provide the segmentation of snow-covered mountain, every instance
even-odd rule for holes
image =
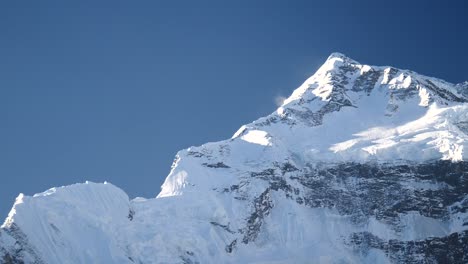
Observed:
[[[302,85],[273,113],[241,127],[231,139],[190,148],[179,152],[158,196],[152,199],[137,198],[132,200],[121,190],[111,184],[85,183],[51,189],[31,197],[20,194],[0,231],[0,262],[7,263],[468,263],[468,91],[468,82],[456,85],[407,70],[363,65],[338,53],[333,53],[319,70]]]

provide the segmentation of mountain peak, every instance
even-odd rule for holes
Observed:
[[[334,52],[330,54],[325,63],[325,64],[330,61],[339,60],[341,61],[350,63],[355,64],[360,64],[360,63],[342,53],[338,52]]]
[[[291,102],[308,102],[318,97],[323,101],[341,101],[346,98],[346,105],[350,105],[358,106],[354,103],[362,98],[362,94],[369,95],[377,88],[381,92],[388,94],[392,99],[392,103],[399,101],[404,101],[415,96],[420,96],[419,106],[427,106],[433,102],[445,105],[456,102],[468,102],[468,94],[465,83],[455,85],[439,79],[425,76],[408,70],[404,70],[387,66],[372,66],[360,63],[339,52],[333,52],[327,59],[317,72],[308,79],[285,100],[282,107],[287,105],[291,106]],[[355,100],[351,100],[354,96]]]
[[[343,160],[364,161],[369,159],[384,160],[404,159],[409,160],[417,160],[440,159],[456,161],[465,160],[468,155],[463,149],[467,149],[465,141],[467,128],[464,114],[468,101],[463,84],[458,86],[439,79],[418,74],[412,71],[385,66],[372,66],[359,63],[340,53],[332,53],[325,63],[291,95],[273,115],[253,123],[251,130],[266,132],[270,141],[274,141],[277,128],[270,128],[265,125],[276,127],[282,125],[286,125],[295,130],[295,137],[299,139],[298,134],[306,135],[301,142],[310,142],[314,152],[309,159],[334,160],[339,159]],[[310,133],[314,134],[319,140],[309,138]],[[421,136],[418,131],[426,131]],[[285,135],[277,135],[279,139]],[[248,134],[248,129],[242,133]],[[407,130],[406,134],[399,133]]]
[[[351,59],[349,57],[342,53],[338,52],[332,52],[329,56],[327,60],[335,58],[347,59]]]

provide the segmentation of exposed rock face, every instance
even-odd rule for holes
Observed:
[[[240,128],[231,139],[190,148],[179,152],[157,199],[129,199],[124,192],[110,184],[87,183],[52,189],[33,197],[19,196],[0,232],[0,260],[6,263],[308,263],[468,263],[468,145],[468,87],[466,83],[454,85],[441,80],[394,68],[363,65],[341,54],[333,53],[319,70],[292,94],[277,111]]]

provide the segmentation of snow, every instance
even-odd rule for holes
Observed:
[[[419,93],[420,101],[419,106],[421,106],[425,107],[429,106],[430,99],[430,95],[426,88],[419,88]]]
[[[242,140],[255,144],[264,145],[262,146],[267,146],[271,145],[271,142],[269,141],[269,137],[267,132],[259,130],[251,130],[241,137]]]
[[[286,161],[299,167],[320,162],[389,162],[400,161],[421,162],[441,159],[455,161],[467,160],[468,135],[456,125],[468,121],[468,104],[448,101],[439,97],[431,88],[431,83],[457,96],[461,96],[458,88],[449,83],[404,70],[360,64],[339,53],[333,53],[319,70],[292,93],[275,112],[270,115],[243,126],[228,140],[210,143],[180,151],[157,197],[152,199],[138,198],[130,200],[123,191],[109,183],[101,184],[89,182],[51,189],[31,197],[20,194],[2,228],[17,226],[26,234],[30,243],[45,263],[177,263],[195,256],[200,263],[361,263],[385,263],[390,261],[382,251],[370,250],[367,256],[359,256],[343,243],[342,238],[357,232],[370,232],[382,239],[418,240],[467,229],[463,224],[467,214],[457,213],[457,219],[437,220],[412,212],[398,216],[403,225],[399,232],[389,224],[371,217],[365,225],[358,226],[332,208],[310,208],[283,197],[277,192],[271,192],[274,208],[261,226],[261,231],[254,242],[242,243],[237,232],[245,227],[245,220],[251,215],[251,204],[268,186],[266,182],[252,176],[251,172],[261,173],[277,163]],[[355,90],[353,86],[361,77],[369,75],[377,79],[368,92]],[[320,123],[309,123],[315,114],[327,108],[333,102],[342,106],[338,111],[325,112]],[[407,181],[408,188],[438,189],[443,187],[430,182],[424,183]],[[0,231],[0,246],[12,247],[13,239]],[[226,246],[239,239],[234,253],[226,253]],[[336,86],[336,78],[346,78],[343,87]],[[351,105],[344,104],[347,99]]]
[[[240,136],[246,131],[247,127],[244,125],[240,127],[234,134],[231,138],[236,138]]]
[[[436,104],[432,104],[429,108],[425,115],[413,121],[394,126],[369,126],[369,128],[358,132],[351,135],[351,139],[336,142],[337,137],[322,139],[322,143],[329,140],[331,154],[325,150],[321,150],[321,153],[327,155],[334,154],[338,154],[351,160],[363,160],[372,156],[382,160],[391,160],[397,158],[407,160],[413,160],[417,161],[441,158],[456,161],[462,160],[466,157],[466,153],[463,153],[463,148],[467,141],[467,136],[462,132],[453,130],[448,128],[447,117],[455,112],[458,113],[467,111],[467,107],[439,108]],[[454,122],[462,122],[460,118]],[[352,153],[358,155],[347,155],[347,153]]]
[[[45,192],[30,197],[20,194],[12,210],[3,227],[10,227],[13,223],[20,227],[23,232],[27,234],[29,240],[43,256],[43,260],[47,263],[60,263],[64,260],[76,263],[92,263],[97,258],[107,263],[118,262],[126,258],[121,253],[114,240],[114,235],[118,230],[118,226],[123,223],[119,219],[125,220],[129,210],[129,199],[123,191],[110,184],[89,183],[77,184],[65,187],[53,188]]]
[[[330,100],[335,89],[333,77],[339,74],[337,67],[345,63],[352,64],[356,71],[348,74],[350,80],[345,88],[345,96],[350,99],[354,107],[346,107],[337,112],[333,112],[325,116],[323,124],[319,126],[312,126],[299,124],[292,127],[283,123],[277,123],[261,129],[270,136],[270,140],[276,141],[286,138],[289,151],[296,152],[298,156],[306,155],[308,159],[321,160],[364,161],[371,159],[383,161],[397,159],[418,161],[440,159],[456,161],[465,160],[468,156],[465,150],[468,138],[465,133],[453,128],[454,124],[467,121],[467,104],[459,104],[447,103],[441,99],[432,101],[434,95],[423,85],[429,81],[439,84],[449,91],[456,91],[449,83],[407,71],[394,69],[394,76],[390,76],[391,68],[354,64],[341,55],[332,54],[327,62],[310,78],[294,92],[276,112],[272,114],[284,118],[287,109],[302,110],[301,100],[312,102],[306,108],[314,112],[319,110]],[[373,70],[382,72],[380,79],[381,84],[367,96],[361,96],[361,93],[352,91],[352,85],[359,75]],[[244,126],[243,133],[257,130],[254,123]],[[402,93],[407,93],[403,99],[398,99]],[[389,111],[390,106],[396,110]]]

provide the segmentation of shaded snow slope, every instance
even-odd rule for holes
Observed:
[[[31,197],[20,195],[0,232],[0,260],[6,263],[149,263],[459,263],[468,262],[468,167],[466,149],[468,134],[468,87],[465,83],[454,85],[441,80],[394,68],[364,65],[335,52],[315,74],[302,85],[273,113],[241,127],[231,139],[190,148],[179,152],[157,198],[129,200],[125,193],[113,185],[89,183],[56,188]]]

